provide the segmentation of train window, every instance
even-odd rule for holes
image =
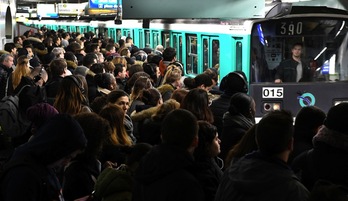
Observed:
[[[250,70],[252,80],[256,82],[263,82],[268,81],[272,82],[279,78],[284,82],[313,81],[339,81],[348,80],[348,70],[347,66],[348,50],[348,32],[347,21],[335,18],[321,17],[310,17],[304,18],[298,18],[270,20],[255,24],[252,30],[252,37],[251,66]],[[279,74],[280,71],[277,72],[277,68],[284,61],[292,59],[294,44],[301,44],[300,58],[303,69],[302,78],[292,79],[284,74]]]
[[[219,40],[215,40],[215,38],[212,42],[212,63],[211,67],[214,67],[219,64],[220,60],[219,62],[220,54],[220,47]]]
[[[170,40],[170,33],[168,32],[163,32],[162,41],[161,45],[165,46],[163,47],[165,48],[170,47],[170,42],[169,44]],[[175,46],[174,43],[173,45]]]
[[[119,41],[121,39],[122,35],[121,29],[116,29],[116,40]]]
[[[153,31],[152,36],[153,34],[153,47],[155,47],[161,43],[160,37],[160,33],[157,31]]]
[[[242,71],[242,42],[239,42],[239,40],[236,44],[236,69],[238,71]]]
[[[140,48],[149,47],[151,46],[146,45],[145,40],[144,30],[143,29],[139,29],[137,30],[138,32],[139,38],[138,36],[139,40],[138,43]]]
[[[150,30],[145,30],[145,42],[146,46],[147,46],[151,47],[150,32]]]
[[[181,33],[173,33],[173,48],[175,48],[177,52],[177,54],[176,58],[178,61],[182,61],[182,57],[183,59],[182,54],[183,54],[182,51],[182,37]]]
[[[209,69],[209,42],[208,38],[204,38],[203,41],[203,55],[202,53],[203,57],[203,71],[205,71],[208,67]]]
[[[189,74],[198,74],[198,66],[197,47],[197,35],[187,35],[186,38],[186,73]]]

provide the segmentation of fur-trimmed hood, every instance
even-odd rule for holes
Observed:
[[[143,110],[139,112],[133,111],[131,115],[132,122],[133,121],[135,122],[145,120],[147,118],[151,118],[152,115],[157,111],[158,107],[154,106],[156,107],[151,107],[147,109]]]
[[[328,128],[324,125],[319,129],[319,130],[317,134],[314,136],[312,141],[315,148],[317,146],[318,142],[323,142],[333,147],[341,150],[348,151],[348,135],[340,132],[338,132]]]

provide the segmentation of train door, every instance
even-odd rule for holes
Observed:
[[[172,44],[173,48],[175,48],[177,52],[177,56],[176,58],[177,60],[182,62],[183,57],[182,42],[182,34],[178,32],[174,32],[173,34],[172,32],[172,39],[173,43]]]
[[[80,26],[80,33],[83,33],[81,34],[85,33],[89,32],[87,31],[87,27],[85,26]]]
[[[131,37],[133,38],[133,33],[131,29],[122,29],[122,36]]]
[[[248,42],[248,38],[243,36],[233,36],[225,34],[221,34],[219,37],[220,41],[225,45],[219,45],[216,49],[216,54],[219,55],[219,59],[214,60],[220,62],[215,64],[219,70],[220,80],[229,73],[237,70],[245,72],[247,76],[249,71],[248,65],[249,63],[249,54],[250,46]],[[217,46],[217,44],[214,45]]]
[[[202,47],[201,52],[201,56],[200,56],[202,64],[200,65],[203,67],[202,72],[204,72],[207,68],[211,68],[215,66],[217,64],[219,64],[219,47],[220,45],[219,38],[215,36],[202,36],[201,47]]]

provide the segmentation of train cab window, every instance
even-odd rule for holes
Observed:
[[[269,20],[254,24],[252,29],[251,48],[250,76],[253,82],[272,82],[281,77],[282,82],[301,82],[324,81],[344,81],[348,80],[348,29],[348,20],[326,17],[297,17],[291,18]],[[290,72],[289,68],[285,69],[283,63],[292,60],[295,53],[294,45],[299,44],[301,48],[300,54],[302,69],[302,77],[299,79]]]
[[[197,36],[195,35],[187,35],[186,38],[186,73],[189,74],[198,74],[198,65],[197,46]]]

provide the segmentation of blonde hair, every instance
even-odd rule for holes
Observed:
[[[19,84],[23,76],[29,76],[31,72],[31,71],[29,67],[29,58],[25,55],[23,55],[18,58],[16,68],[12,74],[12,81],[13,89],[17,89],[16,88]]]
[[[171,65],[167,67],[167,70],[164,76],[162,83],[162,85],[165,84],[170,84],[176,81],[181,79],[182,75],[182,72],[179,67],[178,67],[174,65]]]

